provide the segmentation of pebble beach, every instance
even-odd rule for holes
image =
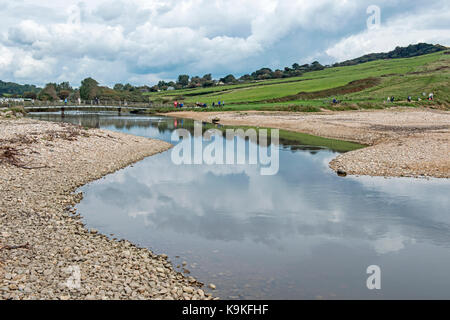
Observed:
[[[45,122],[22,118],[0,118],[0,299],[49,299],[53,300],[86,299],[215,299],[197,280],[175,271],[166,254],[158,255],[145,248],[140,248],[127,241],[100,234],[97,230],[87,230],[73,206],[82,199],[82,194],[76,192],[78,187],[154,154],[168,150],[172,146],[166,142],[96,129],[88,129],[69,124]]]

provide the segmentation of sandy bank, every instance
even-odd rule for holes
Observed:
[[[396,177],[403,176],[421,176],[445,178],[450,177],[450,113],[425,109],[394,108],[385,110],[363,111],[350,111],[311,113],[268,112],[251,111],[233,112],[173,112],[166,115],[189,118],[204,121],[211,122],[213,118],[219,118],[221,124],[228,125],[256,126],[276,128],[306,133],[319,136],[356,142],[369,145],[369,147],[344,154],[331,161],[329,166],[334,170],[344,170],[347,174]]]
[[[81,222],[79,215],[69,208],[80,200],[80,195],[74,194],[76,188],[151,155],[167,150],[171,145],[161,141],[95,129],[88,130],[71,125],[23,119],[0,121],[0,299],[196,299],[213,298],[200,289],[200,285],[191,277],[186,277],[175,271],[165,255],[157,255],[144,248],[138,248],[127,241],[113,241],[93,230],[88,231]],[[75,268],[80,270],[80,288],[68,288],[67,282],[71,276],[76,280]]]

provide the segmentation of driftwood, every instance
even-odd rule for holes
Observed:
[[[28,242],[26,244],[20,245],[8,245],[0,246],[0,250],[7,250],[24,249],[30,249],[30,246]]]
[[[14,147],[8,146],[0,146],[0,163],[3,162],[7,163],[14,166],[25,169],[37,169],[46,168],[49,166],[41,166],[33,167],[29,166],[29,163],[23,163],[20,159],[19,161],[19,156],[21,155],[18,149]]]
[[[46,165],[40,166],[30,166],[30,163],[23,162],[20,158],[24,154],[20,152],[24,149],[19,149],[18,147],[31,145],[39,141],[39,137],[44,140],[51,141],[58,139],[73,141],[77,140],[78,136],[83,136],[87,137],[91,135],[80,126],[61,124],[62,130],[48,130],[42,133],[36,132],[32,132],[25,135],[20,135],[10,139],[0,139],[0,163],[6,163],[21,168],[30,170],[35,169],[50,168]],[[33,153],[38,153],[35,151],[30,151]]]

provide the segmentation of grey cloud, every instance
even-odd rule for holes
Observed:
[[[126,4],[121,1],[117,0],[109,3],[106,2],[102,4],[95,10],[94,15],[96,15],[100,16],[103,20],[108,21],[115,19],[119,17],[123,14],[125,9],[125,5]]]
[[[281,68],[296,62],[310,62],[317,59],[324,63],[359,55],[363,52],[391,47],[398,43],[414,42],[415,38],[425,41],[448,43],[449,19],[432,19],[437,11],[440,17],[448,6],[444,0],[429,1],[426,7],[419,1],[379,1],[386,32],[398,31],[404,20],[408,23],[408,32],[416,36],[410,37],[399,31],[397,37],[387,37],[380,33],[371,39],[365,34],[366,8],[373,1],[337,2],[329,0],[295,1],[264,0],[243,2],[238,0],[220,1],[126,1],[116,0],[58,3],[42,0],[34,1],[7,2],[0,12],[0,50],[4,55],[0,62],[7,67],[0,70],[0,77],[4,80],[42,84],[45,80],[69,76],[68,80],[76,85],[83,79],[85,70],[92,70],[91,76],[104,81],[108,86],[118,82],[132,82],[140,84],[155,80],[162,74],[167,78],[176,78],[177,73],[200,74],[211,73],[216,77],[231,73],[238,75],[250,72],[261,67]],[[78,12],[79,23],[71,23],[70,8]],[[109,67],[113,64],[116,72],[112,72],[103,66],[107,62]],[[63,69],[68,66],[79,69],[68,72]],[[44,80],[42,72],[43,68],[47,70]]]

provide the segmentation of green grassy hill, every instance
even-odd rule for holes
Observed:
[[[218,107],[211,108],[212,102],[225,101],[226,106],[220,110],[281,110],[304,111],[318,111],[322,108],[334,110],[364,108],[381,108],[392,103],[386,104],[387,96],[394,96],[396,100],[393,105],[402,105],[421,106],[433,104],[449,109],[450,103],[450,57],[449,50],[410,58],[384,60],[380,60],[349,66],[327,68],[323,70],[306,73],[300,77],[281,79],[275,79],[235,85],[226,85],[209,88],[190,89],[149,93],[148,97],[153,101],[154,105],[164,107],[159,111],[169,110],[173,111],[173,107],[169,107],[174,100],[182,101],[186,107],[194,106],[196,102],[208,103],[207,111],[218,110]],[[436,100],[430,104],[422,94],[433,92]],[[415,101],[411,103],[405,102],[410,94]],[[333,98],[340,100],[340,104],[331,104]],[[417,101],[419,97],[423,100]]]

